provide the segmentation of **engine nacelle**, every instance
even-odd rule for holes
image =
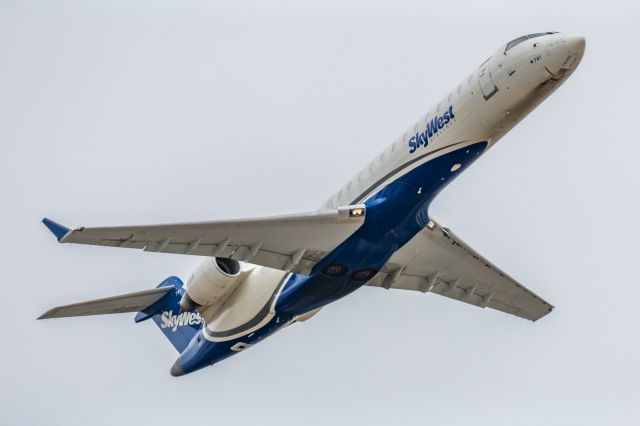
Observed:
[[[200,307],[213,304],[229,296],[235,284],[242,276],[242,268],[241,263],[233,259],[221,258],[207,258],[190,277],[186,285],[186,291],[180,303],[181,311],[192,311]]]

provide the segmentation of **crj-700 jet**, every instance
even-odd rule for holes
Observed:
[[[502,46],[331,197],[317,211],[272,217],[158,225],[81,228],[71,230],[46,218],[42,221],[60,242],[125,248],[181,255],[202,256],[204,260],[185,282],[175,276],[167,278],[154,289],[54,308],[39,318],[51,318],[137,311],[136,322],[152,319],[180,354],[169,372],[179,377],[215,363],[255,345],[273,333],[293,323],[309,319],[323,307],[366,285],[433,293],[480,307],[487,307],[534,321],[548,314],[554,307],[493,265],[429,215],[429,207],[435,196],[563,83],[577,67],[585,49],[585,38],[547,31],[519,37]]]

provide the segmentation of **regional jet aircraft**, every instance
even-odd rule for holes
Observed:
[[[486,307],[534,321],[551,312],[552,306],[481,256],[429,214],[429,207],[435,196],[571,76],[581,60],[585,46],[585,38],[552,32],[525,35],[506,43],[326,201],[317,211],[282,216],[174,224],[108,227],[83,227],[71,230],[46,218],[42,221],[61,243],[87,244],[204,257],[200,265],[184,283],[179,277],[168,277],[155,289],[53,308],[39,318],[51,318],[137,311],[136,322],[152,319],[180,354],[170,371],[175,377],[191,373],[251,347],[275,332],[295,322],[307,320],[325,306],[365,286],[433,293],[479,307]]]

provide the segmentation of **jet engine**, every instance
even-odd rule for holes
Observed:
[[[242,272],[241,264],[236,260],[225,258],[206,258],[197,269],[190,277],[186,285],[186,291],[180,302],[180,312],[189,312],[204,306],[213,304],[227,297],[233,289],[234,285],[241,278]]]

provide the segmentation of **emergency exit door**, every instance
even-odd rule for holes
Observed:
[[[479,67],[478,74],[479,85],[485,99],[487,100],[496,93],[498,89],[493,80],[489,67],[489,65],[491,58],[489,58]]]

